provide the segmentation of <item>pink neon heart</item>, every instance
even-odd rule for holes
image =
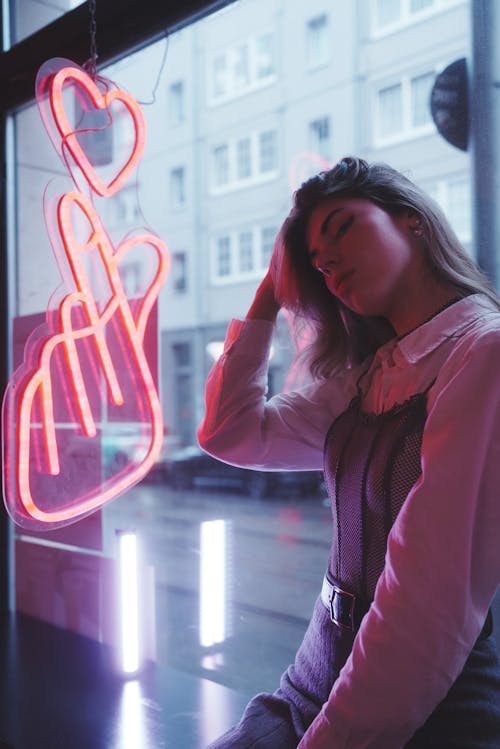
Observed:
[[[145,124],[143,114],[136,100],[126,92],[120,89],[113,89],[102,94],[97,86],[86,72],[76,67],[66,66],[53,76],[50,86],[50,102],[52,114],[57,127],[66,145],[94,191],[104,197],[109,197],[116,193],[123,185],[137,165],[144,151],[145,135]],[[109,107],[114,100],[123,104],[131,116],[134,128],[135,136],[132,149],[129,157],[125,164],[114,178],[107,185],[99,177],[77,138],[77,134],[70,125],[64,107],[62,96],[63,84],[69,80],[73,80],[74,84],[81,87],[89,97],[96,109],[109,111]]]

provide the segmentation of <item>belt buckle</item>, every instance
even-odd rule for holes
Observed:
[[[332,592],[329,598],[330,615],[332,622],[339,627],[350,631],[354,631],[354,619],[355,595],[340,588],[338,585],[331,583],[332,587]]]

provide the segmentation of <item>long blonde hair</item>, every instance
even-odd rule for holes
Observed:
[[[455,288],[457,297],[479,292],[487,295],[500,310],[500,299],[490,282],[464,249],[438,205],[422,190],[401,173],[384,163],[368,163],[361,158],[345,157],[329,170],[322,172],[308,180],[295,192],[292,211],[285,221],[278,235],[274,249],[272,265],[276,296],[282,306],[293,312],[296,327],[309,326],[312,330],[312,342],[303,353],[313,377],[325,378],[346,367],[359,362],[371,354],[382,344],[396,334],[392,327],[384,318],[364,317],[350,310],[327,289],[322,276],[313,268],[308,256],[306,236],[307,222],[312,211],[320,202],[333,197],[361,197],[371,200],[389,213],[396,214],[404,210],[413,211],[420,217],[423,233],[422,242],[428,267],[437,279],[446,282]]]

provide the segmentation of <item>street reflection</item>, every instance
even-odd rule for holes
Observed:
[[[145,711],[142,702],[142,693],[140,681],[134,681],[124,682],[120,710],[120,714],[119,741],[117,746],[121,749],[138,749],[139,746],[145,749],[150,745],[148,740]]]
[[[226,731],[233,719],[233,709],[229,701],[229,693],[225,690],[220,689],[218,685],[205,679],[199,681],[200,719],[200,740],[199,749],[205,749],[206,746]]]
[[[331,540],[331,511],[321,497],[270,497],[256,500],[227,490],[175,489],[164,483],[144,483],[130,490],[121,500],[109,505],[104,514],[104,533],[113,548],[114,528],[134,526],[141,537],[146,564],[154,567],[156,590],[157,663],[160,668],[170,668],[211,679],[242,694],[250,695],[260,691],[274,691],[281,675],[291,662],[302,639],[322,582]]]
[[[226,638],[227,578],[227,523],[221,519],[202,522],[200,526],[200,620],[199,637],[200,645],[207,647],[223,642]]]

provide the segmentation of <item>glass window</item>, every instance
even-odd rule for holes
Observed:
[[[428,73],[411,79],[411,127],[418,127],[430,123],[432,120],[430,108],[430,94],[435,78],[434,73]]]
[[[308,21],[307,28],[307,62],[309,67],[314,67],[325,64],[330,60],[330,41],[328,37],[328,17],[325,13]]]
[[[319,155],[326,159],[331,158],[330,121],[328,117],[322,117],[311,122],[309,126],[309,136],[310,148],[314,153]]]
[[[410,13],[417,13],[423,10],[430,8],[434,5],[434,0],[410,0]]]
[[[262,132],[259,135],[259,164],[261,173],[267,173],[275,170],[277,166],[277,146],[276,131],[271,130]]]
[[[400,6],[401,0],[376,0],[376,12],[377,24],[381,27],[393,24],[399,22],[401,10]]]
[[[465,54],[468,36],[467,14],[456,13],[456,29],[429,11],[425,23],[406,25],[401,33],[394,22],[388,45],[359,32],[358,3],[345,2],[342,7],[343,29],[332,29],[335,17],[326,15],[334,3],[315,3],[303,18],[293,4],[280,0],[278,15],[266,0],[240,0],[204,20],[171,34],[163,85],[158,86],[155,103],[142,107],[147,129],[145,151],[139,167],[113,198],[95,198],[99,213],[115,247],[147,225],[170,247],[171,270],[154,311],[152,334],[160,333],[161,350],[149,359],[159,386],[165,431],[164,448],[150,476],[98,513],[102,553],[111,556],[115,528],[133,524],[143,536],[145,555],[155,571],[158,669],[169,668],[230,688],[239,701],[262,690],[273,692],[301,641],[324,574],[332,536],[331,513],[318,476],[250,473],[200,456],[195,430],[203,415],[205,378],[231,318],[243,318],[271,259],[276,233],[289,209],[296,180],[289,178],[292,170],[310,173],[323,166],[309,157],[312,150],[331,160],[335,154],[356,153],[370,160],[385,160],[404,172],[435,182],[446,213],[462,239],[470,232],[469,181],[470,154],[447,147],[424,121],[426,87],[440,48]],[[9,356],[18,364],[22,338],[34,320],[44,321],[48,300],[66,279],[67,266],[55,259],[42,205],[52,206],[52,188],[74,189],[65,164],[57,156],[33,103],[8,116],[12,138],[7,195],[9,202],[9,269],[12,291],[10,309],[13,346]],[[98,72],[119,84],[139,101],[147,102],[158,73],[151,61],[163,59],[164,40]],[[333,81],[336,67],[342,70],[342,122],[333,121],[332,88],[314,84],[315,74],[297,76],[296,58],[280,49],[301,49],[285,30],[296,27],[298,17],[308,38],[307,63],[324,65],[325,81]],[[305,380],[305,372],[290,367],[294,356],[287,315],[280,315],[273,347],[269,392],[277,393]],[[134,141],[134,130],[126,114],[115,118],[111,137],[96,145],[93,134],[86,143],[106,176],[124,164],[119,158]],[[124,291],[130,300],[144,292],[155,271],[154,257],[142,251],[122,257],[118,269]],[[219,619],[226,627],[209,646],[210,607],[201,608],[202,570],[209,568],[213,584],[224,582],[226,601]],[[228,574],[213,572],[205,522],[221,520],[225,532],[217,537],[228,564]],[[200,745],[209,745],[234,716],[215,709],[209,720],[211,735],[200,737]],[[377,135],[386,136],[388,141],[372,144],[364,128],[349,125],[370,120],[370,103]],[[418,66],[410,70],[400,51],[411,35],[411,49],[418,49]],[[392,148],[390,136],[413,132],[430,135]],[[370,60],[365,83],[373,98],[361,95],[358,60]],[[374,2],[388,23],[402,3]],[[107,284],[99,264],[89,263],[96,290]],[[61,591],[56,603],[72,621],[76,599],[65,601]],[[342,58],[336,32],[352,39],[352,54]],[[443,161],[428,156],[445,147],[447,176],[442,176]],[[275,81],[279,72],[279,95],[263,87]],[[180,125],[174,139],[165,136],[174,121]],[[405,16],[398,21],[409,20],[410,0],[404,0]],[[100,369],[83,366],[84,379]],[[207,587],[202,600],[216,601]],[[210,107],[203,97],[190,94],[208,91]],[[88,621],[83,603],[81,620]]]
[[[253,245],[253,236],[251,231],[244,231],[239,234],[239,270],[242,274],[254,270]]]
[[[177,167],[171,170],[170,183],[171,206],[174,208],[178,208],[184,206],[186,200],[185,189],[185,171],[184,167]]]
[[[181,124],[184,120],[185,115],[184,112],[184,84],[181,80],[171,84],[169,91],[169,119],[170,125],[175,126]]]
[[[185,251],[177,251],[172,254],[171,267],[170,271],[174,290],[179,293],[185,292],[187,288],[187,259]]]
[[[263,227],[261,231],[261,267],[267,269],[270,262],[277,230],[273,225],[272,227]]]
[[[251,151],[251,141],[249,137],[241,139],[237,141],[237,176],[239,180],[249,178],[252,172]]]
[[[113,228],[136,225],[141,220],[141,213],[139,205],[138,190],[135,185],[130,187],[125,187],[112,198],[109,204],[109,221]]]
[[[142,269],[140,263],[136,262],[123,262],[120,266],[120,277],[123,287],[128,298],[135,298],[140,291],[142,279]]]
[[[188,445],[194,441],[195,430],[194,415],[193,388],[192,356],[191,345],[187,342],[180,342],[173,345],[173,355],[175,371],[174,374],[174,417],[177,427],[181,443]]]
[[[221,277],[230,276],[232,272],[231,253],[231,241],[228,236],[224,236],[217,239],[216,272],[217,276]]]
[[[274,40],[274,34],[270,33],[257,36],[256,43],[256,76],[258,80],[265,79],[274,75],[275,71]]]
[[[396,84],[380,90],[378,95],[379,113],[379,133],[381,137],[385,137],[393,135],[399,132],[403,129],[403,111],[402,88],[402,84]]]
[[[64,14],[83,4],[84,0],[59,0],[56,2],[40,2],[40,0],[12,0],[8,3],[10,16],[10,43],[7,48],[21,41],[27,37],[51,23]],[[9,14],[5,12],[6,4],[4,4],[4,23],[7,19]]]
[[[214,173],[214,184],[217,188],[228,184],[229,180],[229,150],[227,145],[216,146],[213,151]]]
[[[214,97],[225,97],[228,93],[228,88],[227,65],[226,55],[219,55],[213,59],[213,93]]]
[[[234,84],[237,91],[241,89],[247,88],[250,82],[249,59],[249,53],[248,46],[246,43],[237,46],[234,51]]]
[[[470,181],[468,177],[460,177],[448,180],[447,213],[449,220],[458,236],[464,241],[470,240],[471,235],[472,218],[471,215],[471,202]]]

